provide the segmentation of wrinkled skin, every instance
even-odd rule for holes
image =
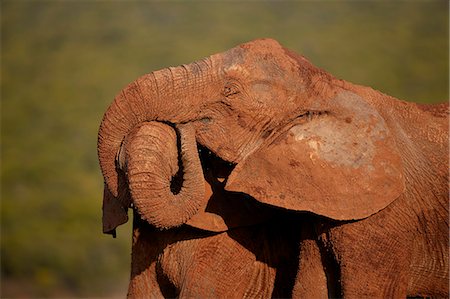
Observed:
[[[117,226],[127,221],[126,209],[134,209],[132,268],[129,297],[276,297],[319,298],[323,297],[374,298],[417,296],[448,297],[448,104],[430,106],[404,102],[371,89],[339,80],[312,65],[304,58],[284,48],[272,40],[256,40],[191,64],[162,70],[141,77],[123,90],[106,112],[99,131],[98,153],[105,184],[103,214],[104,233],[113,233]]]

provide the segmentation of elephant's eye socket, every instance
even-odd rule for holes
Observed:
[[[328,111],[306,111],[298,116],[297,119],[303,122],[311,121],[321,116],[327,115],[328,113]]]
[[[240,92],[238,86],[233,82],[228,82],[225,86],[223,91],[223,95],[226,97],[231,97],[239,93]]]

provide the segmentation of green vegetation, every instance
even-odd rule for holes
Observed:
[[[129,272],[131,230],[129,224],[120,228],[117,240],[101,234],[102,179],[97,162],[96,149],[97,130],[104,112],[116,93],[129,82],[143,74],[167,66],[190,62],[227,49],[239,43],[261,37],[273,37],[288,47],[308,57],[313,63],[346,80],[370,86],[402,99],[421,102],[440,102],[448,100],[448,1],[380,2],[163,2],[41,1],[1,1],[1,250],[1,297],[124,296]]]

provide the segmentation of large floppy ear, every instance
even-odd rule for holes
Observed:
[[[125,223],[128,221],[127,207],[125,207],[123,202],[119,201],[119,199],[113,196],[113,195],[109,190],[106,184],[104,184],[103,207],[102,205],[103,214],[102,218],[103,228],[103,233],[113,235],[113,237],[116,237],[116,227]]]
[[[238,164],[229,178],[226,186],[227,190],[247,193],[259,201],[271,205],[297,211],[308,211],[337,220],[348,220],[365,218],[384,208],[401,195],[404,189],[404,183],[401,159],[394,140],[383,119],[377,111],[356,94],[347,91],[343,91],[327,102],[327,110],[320,113],[310,112],[299,118],[290,130],[283,134],[271,144],[260,149],[249,156],[242,162]]]

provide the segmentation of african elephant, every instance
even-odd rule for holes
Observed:
[[[103,211],[104,231],[112,234],[117,226],[127,221],[127,209],[132,206],[134,214],[132,273],[128,296],[233,297],[251,297],[290,296],[298,298],[343,297],[347,298],[426,296],[448,297],[448,104],[431,106],[404,102],[372,89],[340,80],[314,66],[303,57],[284,48],[274,40],[264,39],[250,42],[190,64],[165,69],[142,76],[122,90],[105,113],[98,135],[98,154],[105,185]]]

